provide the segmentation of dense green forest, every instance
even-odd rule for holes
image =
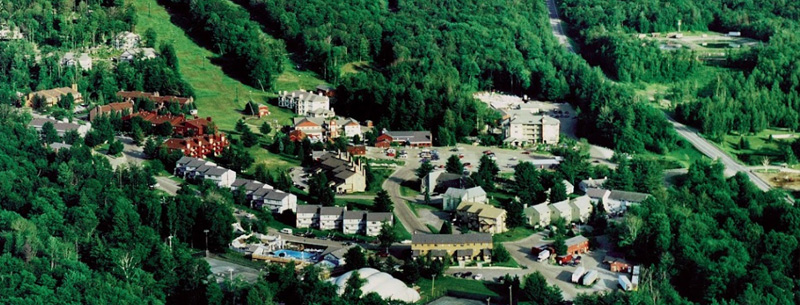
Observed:
[[[719,139],[732,131],[743,134],[759,132],[770,126],[781,127],[798,130],[800,118],[800,67],[797,60],[800,55],[800,38],[797,34],[800,6],[788,1],[627,1],[623,2],[602,0],[561,0],[560,5],[562,13],[570,27],[570,33],[581,46],[582,54],[591,64],[600,66],[611,77],[624,81],[675,82],[667,97],[678,103],[675,112],[677,118],[698,128],[713,139]],[[678,19],[682,30],[704,31],[711,30],[722,32],[739,31],[745,36],[763,41],[767,45],[739,51],[730,51],[727,60],[716,77],[698,82],[692,75],[702,63],[693,60],[694,56],[690,51],[667,52],[659,50],[657,44],[634,38],[633,33],[676,32]]]
[[[411,1],[391,2],[388,7],[381,2],[352,0],[342,1],[267,1],[240,1],[267,30],[286,41],[288,47],[307,66],[338,85],[336,111],[361,119],[373,119],[380,128],[431,130],[438,145],[451,145],[467,136],[476,136],[480,124],[493,123],[494,114],[472,98],[471,93],[480,90],[499,90],[546,100],[569,101],[580,109],[581,125],[578,133],[594,142],[626,152],[666,151],[677,145],[676,136],[660,113],[645,105],[635,104],[632,89],[606,82],[602,72],[591,68],[577,56],[566,52],[552,36],[544,2],[520,2],[467,0],[451,1]],[[341,74],[342,67],[352,62],[366,62],[355,67],[360,72]]]

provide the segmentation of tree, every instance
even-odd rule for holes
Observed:
[[[40,138],[41,136],[42,141],[48,144],[60,141],[60,136],[59,138],[58,133],[55,128],[53,123],[48,121],[48,122],[43,123]]]
[[[388,247],[399,240],[392,226],[392,225],[385,221],[382,226],[379,235],[376,237],[379,241],[381,247],[386,248],[388,253]]]
[[[146,141],[144,146],[143,151],[146,156],[151,159],[156,157],[159,149],[159,145],[153,137],[149,137]]]
[[[481,158],[479,167],[477,172],[473,173],[472,177],[476,184],[480,186],[487,191],[491,191],[495,189],[495,183],[497,175],[499,172],[499,168],[494,160],[492,160],[489,156],[484,154]]]
[[[249,128],[245,128],[242,133],[241,137],[242,143],[245,147],[251,147],[257,144],[258,144],[258,138]]]
[[[143,43],[144,47],[150,48],[154,48],[156,44],[157,40],[157,33],[153,28],[149,28],[145,30],[144,35]]]
[[[264,135],[268,135],[272,130],[272,129],[269,123],[265,121],[266,122],[263,122],[259,129],[262,134]]]
[[[385,190],[378,191],[374,200],[374,211],[379,212],[393,212],[393,203],[387,191]]]
[[[144,139],[145,136],[143,131],[139,125],[135,123],[132,127],[131,136],[135,145],[140,145],[143,143]]]
[[[236,123],[234,128],[236,132],[243,133],[248,127],[244,121],[243,119],[239,119]]]
[[[464,172],[464,166],[461,162],[459,157],[456,155],[451,155],[446,162],[445,167],[445,168],[448,173],[461,174]]]
[[[527,300],[530,304],[553,305],[559,305],[563,300],[561,290],[556,286],[552,286],[548,285],[546,280],[542,274],[538,271],[527,275],[524,279],[524,285],[521,292],[523,300]]]
[[[555,239],[553,243],[553,247],[557,255],[564,255],[567,253],[568,249],[565,243],[565,238],[563,234],[557,234]]]
[[[174,46],[170,43],[162,43],[160,49],[160,57],[164,59],[165,65],[174,71],[179,71],[179,63],[176,51],[175,52]]]
[[[315,200],[319,204],[326,206],[333,206],[335,203],[335,194],[328,184],[328,179],[324,172],[320,172],[312,177],[311,181],[309,183],[309,196]]]
[[[111,142],[108,149],[107,153],[110,155],[116,155],[122,152],[122,151],[124,147],[122,143],[120,141],[116,140],[112,142]]]
[[[366,258],[360,246],[353,246],[345,253],[343,257],[345,261],[345,270],[356,270],[362,268],[366,266]]]
[[[164,122],[155,126],[154,134],[161,136],[167,137],[172,135],[173,131],[173,127],[171,123],[169,122]]]
[[[246,305],[274,305],[273,298],[274,293],[273,292],[274,287],[271,287],[271,285],[262,279],[260,279],[248,290],[245,302]]]
[[[416,173],[417,177],[421,180],[425,178],[428,174],[434,170],[434,169],[433,165],[429,162],[422,162],[419,168],[417,168]]]
[[[245,150],[243,146],[237,145],[232,145],[224,149],[219,157],[221,166],[223,166],[236,172],[240,172],[250,167],[255,161],[249,152]]]
[[[365,161],[366,163],[364,167],[365,178],[367,186],[368,189],[371,190],[380,189],[381,185],[378,185],[376,179],[375,174],[370,162],[366,158]]]
[[[77,131],[77,130],[72,129],[74,130],[69,130],[64,133],[63,139],[64,143],[72,145],[77,145],[82,139],[80,135]]]
[[[57,104],[60,108],[71,111],[74,105],[74,100],[75,102],[74,96],[70,93],[65,94],[67,95],[63,95]]]
[[[566,187],[563,181],[559,180],[554,185],[550,190],[549,199],[550,203],[554,203],[562,201],[567,199],[566,188]]]
[[[358,145],[362,144],[363,141],[362,140],[360,135],[359,134],[355,134],[354,136],[353,134],[352,140],[353,144]]]
[[[510,254],[506,248],[505,248],[501,243],[494,247],[494,248],[492,252],[492,259],[493,261],[502,263],[504,262],[508,262],[511,258]]]
[[[520,202],[529,204],[530,205],[540,203],[544,201],[544,189],[540,181],[539,173],[531,163],[522,161],[515,167],[514,178],[514,190],[517,192]]]
[[[452,223],[448,221],[444,221],[439,231],[439,234],[453,234],[453,230]]]

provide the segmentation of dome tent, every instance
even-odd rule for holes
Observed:
[[[362,268],[357,270],[360,277],[364,280],[364,285],[360,288],[364,295],[374,292],[385,299],[392,299],[410,303],[414,303],[421,298],[418,292],[406,286],[406,284],[388,274],[372,268]],[[337,293],[341,295],[347,286],[347,282],[354,271],[349,271],[335,278],[328,280],[337,286]]]

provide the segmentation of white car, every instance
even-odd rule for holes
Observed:
[[[483,278],[482,274],[477,274],[473,276],[473,279],[476,280],[481,280]]]

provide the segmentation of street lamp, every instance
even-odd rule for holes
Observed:
[[[431,297],[433,297],[433,295],[435,284],[435,280],[436,274],[433,274],[432,277],[432,282],[431,293]]]
[[[168,238],[168,242],[170,249],[171,251],[172,249],[172,240],[174,236],[173,235],[169,235]]]
[[[487,299],[487,305],[490,305],[490,301],[491,299],[489,296]]]
[[[510,285],[509,286],[509,305],[513,305],[512,288],[514,286]]]
[[[205,231],[204,229],[205,237],[205,254],[207,258],[209,256],[208,245],[208,235],[209,231],[207,228]]]

